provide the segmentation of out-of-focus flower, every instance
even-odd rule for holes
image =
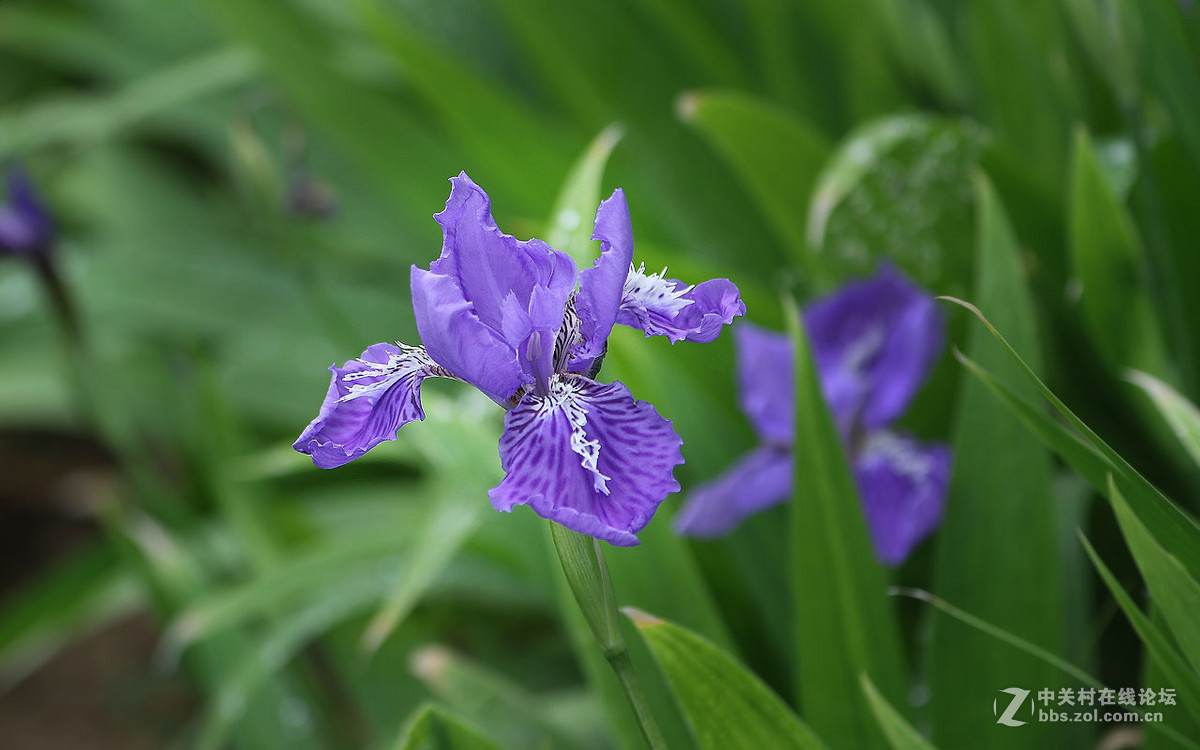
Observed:
[[[846,446],[877,555],[885,564],[898,565],[937,526],[943,511],[950,464],[950,451],[943,445],[926,445],[889,427],[902,414],[927,377],[942,348],[945,323],[932,298],[887,265],[874,278],[852,284],[808,307],[804,316],[824,394]],[[793,349],[788,337],[743,323],[735,331],[739,360],[741,403],[763,445],[740,460],[721,478],[694,491],[674,521],[678,532],[696,537],[715,537],[729,532],[748,515],[786,500],[793,491],[792,444],[795,438]]]
[[[615,322],[678,341],[708,342],[745,309],[735,285],[723,278],[693,286],[632,267],[633,232],[624,194],[619,189],[597,209],[594,238],[601,241],[600,257],[580,273],[571,258],[536,239],[523,242],[501,232],[492,219],[488,195],[464,174],[452,179],[452,191],[444,211],[434,216],[444,231],[443,251],[427,270],[412,267],[411,286],[417,326],[424,346],[377,344],[341,367],[333,366],[330,387],[318,415],[293,445],[324,469],[344,465],[395,434],[406,423],[424,418],[419,397],[420,383],[427,377],[446,377],[470,383],[508,410],[499,449],[505,479],[488,493],[495,509],[505,511],[526,503],[542,517],[616,545],[631,546],[665,497],[679,488],[672,471],[682,461],[680,438],[650,404],[635,400],[622,383],[603,384],[593,380]]]
[[[316,220],[328,220],[336,214],[338,205],[337,196],[333,188],[326,182],[306,172],[297,172],[289,182],[285,208],[293,215]]]
[[[7,203],[0,205],[0,254],[27,255],[43,254],[48,252],[54,241],[54,230],[48,214],[23,169],[12,168],[6,173]]]

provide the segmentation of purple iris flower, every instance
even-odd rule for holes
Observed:
[[[900,417],[928,375],[942,349],[945,322],[933,299],[890,266],[884,266],[874,278],[851,284],[808,307],[804,316],[824,394],[847,449],[876,552],[885,565],[899,565],[915,546],[936,528],[943,512],[951,455],[945,445],[925,445],[889,426]],[[697,537],[713,537],[729,533],[744,517],[788,499],[792,493],[792,444],[795,439],[793,350],[789,337],[744,323],[736,329],[742,406],[763,444],[737,462],[723,477],[694,491],[674,521],[678,532]]]
[[[522,242],[501,232],[492,219],[488,195],[464,174],[451,179],[452,191],[444,211],[435,216],[444,234],[442,254],[426,269],[412,267],[411,288],[417,327],[424,346],[378,343],[341,367],[331,367],[332,379],[320,412],[293,445],[324,469],[344,465],[385,440],[392,440],[403,424],[424,418],[419,396],[421,382],[428,377],[445,377],[470,383],[508,410],[499,447],[504,480],[488,494],[497,511],[529,504],[540,516],[619,546],[632,546],[666,495],[679,489],[672,470],[683,462],[680,438],[650,404],[635,400],[623,384],[594,381],[615,322],[678,341],[712,342],[732,319],[746,312],[736,286],[725,278],[690,286],[632,266],[633,230],[624,193],[619,189],[597,209],[593,239],[601,240],[600,258],[580,272],[571,258],[536,239]]]
[[[34,190],[25,172],[19,168],[12,168],[7,171],[5,182],[7,186],[8,202],[0,206],[0,254],[21,255],[35,255],[47,252],[54,241],[54,230],[48,214]]]

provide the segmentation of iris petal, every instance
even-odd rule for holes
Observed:
[[[627,388],[619,383],[601,384],[577,375],[557,376],[547,399],[528,394],[517,407],[507,414],[499,454],[506,478],[488,493],[496,510],[507,511],[518,505],[529,505],[537,514],[574,530],[626,547],[638,544],[636,534],[646,526],[665,497],[679,489],[672,470],[684,461],[680,450],[683,441],[649,403],[634,400]]]
[[[870,434],[852,462],[866,518],[878,557],[885,564],[895,566],[903,562],[915,546],[935,530],[940,522],[944,509],[950,469],[950,451],[945,445],[924,445],[903,434],[882,430]]]
[[[727,279],[711,279],[691,288],[679,280],[663,278],[660,274],[646,274],[643,268],[631,269],[626,280],[617,322],[644,331],[646,336],[664,335],[673,343],[684,340],[700,343],[710,343],[718,337],[724,325],[746,312],[737,287]]]
[[[618,189],[597,208],[593,239],[602,241],[600,255],[591,267],[580,271],[579,293],[576,298],[576,307],[583,343],[574,350],[575,366],[583,368],[602,353],[606,342],[616,321],[633,255],[633,235],[628,206],[623,191]]]
[[[795,427],[794,390],[795,386],[793,346],[787,335],[770,331],[743,320],[734,330],[736,345],[741,407],[750,419],[761,439],[767,443],[790,445],[794,438]]]
[[[310,455],[319,468],[335,468],[356,459],[381,442],[395,439],[397,431],[407,422],[425,419],[420,402],[420,385],[426,377],[451,377],[429,357],[423,348],[380,343],[369,347],[360,358],[346,362],[341,368],[331,367],[331,383],[318,415],[307,427],[293,445],[296,450]]]
[[[433,360],[456,376],[474,385],[498,403],[505,404],[521,386],[523,379],[515,348],[506,341],[500,333],[483,324],[453,278],[413,267],[411,271],[412,298],[418,330],[429,355]]]
[[[874,278],[854,283],[808,307],[805,314],[805,324],[811,340],[825,395],[845,435],[849,425],[856,422],[869,429],[886,425],[901,415],[926,378],[942,347],[944,336],[944,318],[933,299],[890,266],[884,266]]]
[[[721,477],[692,491],[686,502],[674,519],[674,528],[680,534],[701,538],[717,537],[729,533],[748,516],[785,501],[792,493],[793,462],[790,448],[777,446],[768,446],[757,449],[742,458]]]
[[[452,191],[444,210],[434,216],[443,229],[443,249],[440,257],[429,266],[431,272],[453,278],[480,321],[498,333],[503,331],[503,304],[509,294],[514,294],[522,306],[529,307],[533,287],[539,286],[554,290],[565,299],[576,283],[577,275],[574,263],[568,255],[554,250],[540,240],[519,241],[499,230],[491,214],[490,199],[465,173],[451,179]]]

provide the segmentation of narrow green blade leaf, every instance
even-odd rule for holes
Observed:
[[[546,241],[551,247],[570,254],[580,269],[587,268],[596,260],[597,252],[591,239],[593,231],[593,217],[601,199],[601,182],[609,156],[623,135],[623,129],[616,125],[610,125],[597,136],[575,163],[560,189],[548,226]]]
[[[1163,548],[1136,516],[1110,477],[1109,484],[1110,495],[1118,521],[1135,560],[1149,588],[1154,601],[1162,613],[1181,648],[1194,670],[1200,670],[1200,585],[1167,549]]]
[[[1086,537],[1081,534],[1080,538],[1093,564],[1144,645],[1148,654],[1167,678],[1170,686],[1176,687],[1181,701],[1195,719],[1200,720],[1200,678],[1186,666],[1184,659],[1165,634],[1141,611],[1101,559]]]
[[[962,391],[953,443],[954,466],[945,515],[939,533],[934,588],[938,595],[1057,656],[1063,649],[1062,591],[1049,456],[1043,447],[1026,439],[1025,427],[978,383],[969,380]],[[1017,654],[941,613],[934,617],[930,664],[932,741],[947,747],[1023,748],[1035,744],[1053,745],[1057,730],[1051,725],[1038,726],[1020,734],[995,730],[994,719],[978,709],[992,704],[998,690],[1013,687],[1053,687],[1061,681],[1057,672],[1036,658]],[[1017,242],[997,195],[983,177],[978,181],[978,248],[976,296],[1003,311],[1006,326],[1025,351],[1038,351],[1032,302],[1021,271]],[[993,367],[1016,370],[1001,347],[986,336],[976,334],[969,344],[973,354]],[[972,680],[963,682],[962,665],[971,664]]]
[[[1146,373],[1134,370],[1127,373],[1128,380],[1142,389],[1150,398],[1183,446],[1197,463],[1200,464],[1200,411],[1186,398],[1166,383]]]
[[[726,653],[692,632],[631,607],[624,610],[638,628],[670,683],[701,750],[747,750],[800,748],[815,749],[825,746],[776,695]]]
[[[500,746],[491,741],[440,709],[427,705],[417,709],[412,718],[407,724],[402,735],[393,745],[394,750],[500,750]]]
[[[884,573],[873,552],[857,492],[839,438],[821,388],[811,350],[796,308],[789,307],[789,326],[796,350],[797,396],[795,459],[796,490],[792,503],[793,597],[800,705],[819,735],[835,746],[863,748],[882,746],[884,741],[858,683],[860,674],[868,673],[892,703],[903,705],[905,694],[898,628],[891,602],[886,598]]]
[[[768,102],[742,93],[715,91],[699,91],[684,94],[677,104],[682,119],[707,139],[741,179],[744,186],[761,207],[784,247],[790,248],[793,257],[810,266],[812,259],[805,247],[805,220],[803,207],[807,206],[820,169],[829,152],[829,146],[823,135],[806,122]]]
[[[1134,366],[1159,372],[1164,371],[1164,360],[1142,271],[1143,250],[1132,219],[1105,175],[1086,131],[1080,128],[1075,135],[1071,184],[1068,202],[1070,208],[1069,243],[1074,274],[1080,286],[1080,306],[1092,340],[1111,366]]]
[[[933,746],[882,696],[866,674],[861,674],[860,685],[871,707],[893,750],[935,750]]]

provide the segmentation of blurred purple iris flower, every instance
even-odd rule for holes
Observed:
[[[464,174],[451,179],[452,191],[444,211],[434,216],[444,231],[443,251],[427,270],[412,267],[411,286],[415,317],[423,346],[378,343],[341,367],[331,367],[332,381],[318,415],[293,445],[322,468],[332,468],[356,459],[382,441],[391,440],[405,423],[424,418],[419,396],[421,382],[428,377],[452,378],[472,384],[508,410],[499,448],[505,479],[488,493],[494,507],[503,512],[526,503],[544,518],[620,546],[632,546],[666,495],[679,489],[672,470],[682,462],[681,439],[650,404],[635,400],[622,383],[603,384],[594,380],[615,322],[678,341],[712,342],[732,319],[746,312],[736,286],[727,279],[714,279],[692,286],[632,267],[633,237],[627,203],[620,189],[598,206],[593,238],[601,241],[601,254],[591,267],[578,271],[571,257],[534,238],[523,242],[501,232],[492,219],[488,195]]]
[[[33,256],[47,253],[54,240],[54,230],[48,214],[24,171],[19,168],[11,168],[6,172],[7,203],[0,206],[0,254]]]
[[[925,445],[889,426],[902,415],[942,351],[945,322],[933,299],[890,266],[884,266],[873,279],[853,283],[808,307],[804,316],[824,394],[847,449],[877,555],[886,565],[900,565],[915,546],[935,529],[943,512],[951,453],[945,445]],[[714,537],[728,533],[747,516],[788,499],[793,491],[792,444],[795,438],[793,351],[789,337],[744,323],[735,330],[739,359],[741,402],[763,444],[740,460],[721,478],[694,491],[674,521],[678,532],[697,537]]]

